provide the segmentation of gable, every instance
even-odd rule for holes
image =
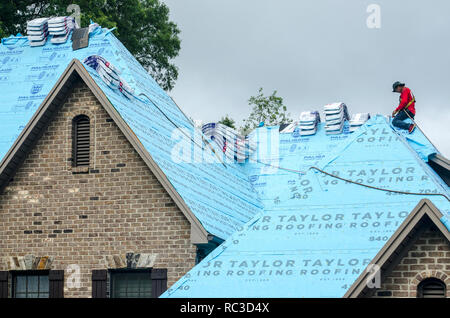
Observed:
[[[196,247],[190,242],[191,224],[116,123],[84,82],[80,78],[73,83],[65,101],[59,105],[47,127],[42,132],[0,197],[0,239],[2,246],[0,253],[0,269],[5,270],[11,256],[22,256],[26,254],[47,255],[53,258],[53,268],[63,269],[72,264],[79,264],[82,287],[70,294],[85,297],[90,297],[92,269],[108,268],[107,258],[132,252],[151,254],[155,268],[167,268],[169,284],[173,282],[195,265]],[[81,114],[90,117],[90,161],[89,172],[72,167],[72,137],[72,119]]]
[[[447,292],[450,288],[450,268],[448,268],[450,251],[450,242],[434,224],[428,220],[422,225],[422,229],[418,232],[413,244],[408,245],[409,250],[403,252],[392,268],[383,276],[381,286],[371,293],[372,297],[417,297],[418,286],[424,279],[431,278],[439,279],[447,285]],[[450,297],[450,293],[447,293],[447,297]]]

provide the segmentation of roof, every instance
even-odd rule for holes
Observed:
[[[445,226],[441,220],[446,217],[428,200],[423,198],[388,241],[370,263],[380,269],[381,279],[385,278],[406,253],[424,229],[423,225],[432,224],[438,229],[450,244],[450,230]],[[346,293],[344,297],[362,297],[371,294],[374,290],[367,287],[366,282],[373,278],[372,272],[366,269],[358,278]]]
[[[238,165],[225,165],[202,139],[201,133],[170,98],[109,30],[103,29],[91,35],[88,48],[73,51],[70,41],[61,45],[47,44],[41,47],[31,47],[21,38],[11,37],[3,40],[0,46],[0,88],[3,93],[0,102],[0,114],[3,123],[0,128],[0,181],[7,182],[24,156],[24,146],[32,147],[30,136],[37,136],[44,125],[39,114],[44,102],[48,101],[49,93],[55,92],[55,103],[50,107],[45,108],[44,117],[50,117],[49,113],[61,99],[60,89],[67,90],[63,81],[73,81],[73,77],[66,76],[72,60],[77,60],[76,72],[84,74],[82,79],[86,82],[92,81],[91,89],[97,90],[97,96],[103,96],[102,103],[110,105],[114,111],[116,123],[120,118],[123,128],[128,128],[130,137],[141,156],[147,157],[146,163],[153,161],[161,172],[160,178],[166,178],[169,192],[186,216],[192,214],[199,221],[206,232],[220,239],[225,239],[238,228],[244,224],[263,209],[257,195],[242,168]],[[79,62],[92,55],[101,55],[121,71],[121,75],[135,91],[136,98],[129,99],[107,86],[93,69],[85,67]],[[181,149],[192,152],[192,160],[185,162],[175,150],[180,148],[180,136],[171,136],[179,128],[191,136],[198,143]],[[38,118],[35,126],[30,125],[32,118]],[[199,163],[195,160],[200,157],[204,160]]]
[[[276,127],[258,128],[253,134],[269,134],[274,143],[280,145],[278,152],[259,145],[259,159],[247,164],[246,169],[264,205],[264,211],[247,223],[243,229],[235,233],[170,288],[162,297],[342,297],[395,232],[421,199],[429,199],[445,215],[450,214],[449,189],[430,168],[406,138],[394,131],[385,117],[377,114],[352,134],[324,135],[322,124],[315,136],[303,137],[292,134],[279,134]],[[402,194],[379,190],[344,181],[315,170],[312,166],[334,175],[370,186],[419,194]],[[416,138],[420,131],[416,131],[409,138]],[[427,138],[419,136],[424,144]]]
[[[325,135],[323,123],[319,125],[316,135],[305,137],[297,133],[279,134],[279,127],[264,127],[256,129],[249,137],[259,146],[246,164],[223,162],[203,139],[201,133],[115,37],[110,31],[104,30],[91,36],[89,47],[73,51],[70,43],[33,48],[13,38],[0,46],[0,87],[5,94],[0,103],[0,112],[5,124],[0,127],[0,181],[7,182],[64,98],[72,82],[80,78],[87,84],[192,224],[201,226],[199,244],[208,233],[225,241],[167,291],[162,297],[342,297],[421,199],[428,198],[445,215],[450,214],[449,187],[426,163],[431,154],[438,154],[437,150],[419,129],[409,136],[393,129],[385,117],[377,114],[352,134],[348,132],[348,122],[342,135]],[[135,90],[135,97],[130,99],[107,86],[93,69],[85,68],[80,61],[91,55],[101,55],[121,70],[121,75]],[[180,128],[196,142],[186,148],[180,145],[180,134],[172,135]],[[194,160],[186,162],[180,151],[190,150]]]

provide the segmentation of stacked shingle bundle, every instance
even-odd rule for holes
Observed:
[[[326,134],[338,134],[342,133],[345,121],[349,119],[348,111],[347,110],[347,106],[343,103],[335,103],[331,104],[324,105],[325,120],[326,124],[325,123],[325,128]]]
[[[297,121],[295,121],[287,125],[280,126],[280,133],[292,133],[298,128],[299,122]]]
[[[358,113],[352,115],[350,120],[349,123],[350,127],[349,131],[352,132],[353,132],[363,125],[366,121],[370,119],[370,114],[368,113]]]
[[[134,96],[134,90],[128,85],[124,79],[119,76],[121,72],[115,67],[105,59],[101,56],[93,55],[86,58],[83,62],[87,65],[96,70],[99,76],[109,87],[113,89],[117,89],[125,96],[130,99]]]
[[[89,32],[89,34],[94,33],[96,30],[101,29],[100,25],[96,23],[91,23],[88,28]]]
[[[246,158],[248,158],[250,154],[256,150],[256,145],[250,142],[248,138],[240,135],[233,129],[222,124],[218,123],[209,123],[202,126],[202,131],[204,135],[212,140],[222,151],[226,157],[230,160],[240,162],[244,162]]]
[[[66,42],[72,29],[76,28],[75,27],[75,21],[73,17],[68,17],[62,16],[64,17],[55,17],[48,20],[48,27],[49,33],[52,37],[51,42],[55,44],[60,44]]]
[[[305,111],[300,114],[300,121],[299,119],[300,127],[300,135],[305,136],[314,135],[317,131],[317,126],[320,121],[320,116],[318,111]]]
[[[35,47],[36,46],[42,46],[46,43],[48,35],[48,18],[39,18],[27,22],[27,34],[30,45],[31,46]]]

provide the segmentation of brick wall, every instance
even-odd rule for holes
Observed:
[[[421,234],[419,238],[400,262],[393,270],[390,276],[385,279],[378,292],[383,291],[391,291],[391,297],[417,297],[417,287],[422,280],[432,277],[440,279],[446,283],[447,287],[447,297],[450,297],[450,244],[434,225]],[[376,293],[374,297],[380,297]]]
[[[29,254],[54,257],[51,269],[66,269],[71,263],[81,267],[81,288],[69,289],[65,284],[65,297],[91,297],[91,270],[108,268],[105,256],[122,255],[128,252],[157,254],[154,268],[167,268],[169,286],[195,265],[195,246],[190,243],[190,224],[128,141],[84,83],[79,82],[14,177],[0,197],[0,270],[8,270],[8,260],[10,256],[23,256]],[[78,114],[87,114],[91,121],[91,160],[90,173],[80,173],[83,169],[72,169],[71,158],[71,121]]]

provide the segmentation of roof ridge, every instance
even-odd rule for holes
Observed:
[[[439,187],[440,187],[443,192],[446,193],[447,197],[450,196],[450,187],[444,188],[443,184],[437,179],[438,177],[437,175],[432,168],[421,159],[419,155],[412,147],[408,141],[407,137],[400,134],[389,124],[393,132],[399,136],[401,141],[406,148],[408,148],[413,155],[416,159],[419,165],[426,171],[428,175],[431,175],[433,182]]]
[[[364,135],[372,124],[374,122],[380,120],[384,120],[386,124],[388,124],[387,119],[380,115],[376,115],[370,119],[362,126],[358,130],[353,133],[352,138],[347,141],[339,150],[334,152],[327,157],[323,158],[320,163],[318,163],[319,168],[321,165],[323,170],[330,164],[334,161],[338,159],[345,151],[349,147],[362,135]],[[450,201],[450,193],[449,189],[444,188],[441,182],[436,179],[437,177],[435,173],[432,173],[431,167],[427,166],[417,153],[409,144],[406,139],[406,137],[396,132],[390,125],[386,125],[391,131],[393,136],[397,136],[399,141],[404,145],[415,158],[417,163],[427,172],[427,175],[430,175],[436,187],[440,188],[445,194],[441,194],[444,196]],[[391,190],[397,192],[402,192],[399,190]],[[356,134],[359,130],[360,134]]]

